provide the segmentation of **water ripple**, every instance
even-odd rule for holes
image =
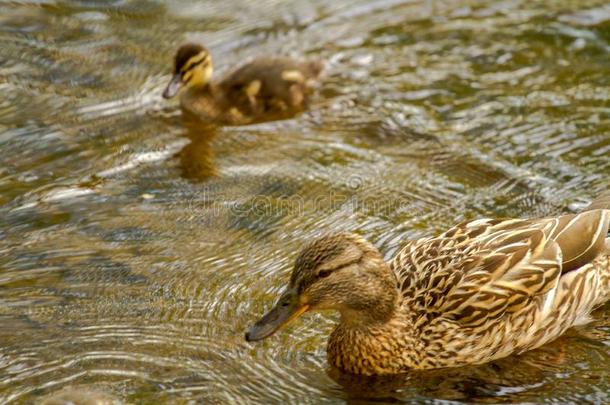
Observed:
[[[610,324],[608,305],[594,314],[594,324],[577,330],[539,350],[488,365],[380,378],[349,377],[327,367],[324,343],[337,318],[336,314],[309,314],[259,345],[244,342],[244,329],[273,304],[288,279],[295,257],[304,243],[323,233],[349,230],[369,238],[389,260],[407,240],[434,234],[463,219],[487,216],[531,217],[576,211],[609,185],[610,153],[607,74],[608,8],[603,2],[447,1],[392,0],[344,2],[256,2],[143,1],[11,2],[0,4],[0,92],[0,144],[5,152],[0,161],[0,402],[21,403],[97,400],[102,403],[276,403],[386,403],[609,402]],[[250,126],[212,129],[183,122],[176,104],[159,97],[169,75],[175,45],[186,40],[202,41],[210,48],[219,74],[257,54],[286,54],[324,59],[327,69],[309,111],[293,119]]]

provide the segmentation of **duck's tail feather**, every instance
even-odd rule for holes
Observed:
[[[592,201],[590,205],[585,208],[584,211],[587,211],[599,209],[610,209],[610,191],[607,191],[601,194]]]
[[[610,234],[607,234],[605,241],[605,254],[597,260],[597,264],[600,278],[600,286],[602,290],[596,305],[600,305],[610,300]],[[610,210],[610,191],[606,191],[594,199],[589,206],[588,205],[583,211],[588,211],[602,209]]]

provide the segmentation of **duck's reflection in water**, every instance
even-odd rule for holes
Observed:
[[[591,349],[592,341],[584,336],[570,336],[561,338],[539,349],[516,356],[512,356],[483,365],[408,372],[404,374],[388,376],[362,376],[347,374],[331,367],[327,371],[329,376],[340,385],[349,403],[412,403],[414,398],[420,397],[422,404],[431,398],[453,401],[465,401],[470,403],[511,402],[513,398],[531,397],[532,402],[536,399],[540,389],[557,377],[559,371],[573,364],[577,373],[580,352],[569,349],[575,347],[574,340],[579,340],[581,346],[584,342]],[[575,389],[566,384],[566,399],[569,391]],[[597,347],[597,349],[604,352],[605,348]]]
[[[218,127],[205,123],[190,115],[184,115],[183,124],[185,131],[185,135],[190,141],[177,155],[182,177],[192,181],[204,181],[210,178],[218,175],[213,147],[213,143],[218,131]]]

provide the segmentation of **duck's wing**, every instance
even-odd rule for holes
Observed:
[[[241,110],[251,114],[259,114],[301,108],[306,101],[306,97],[312,80],[318,76],[321,70],[321,64],[313,61],[302,62],[286,58],[259,58],[247,63],[224,77],[219,84],[227,99]]]
[[[485,219],[461,223],[438,237],[419,240],[411,243],[402,250],[393,261],[392,266],[398,277],[405,303],[423,323],[439,317],[457,322],[466,327],[473,327],[518,311],[529,305],[548,305],[552,301],[560,281],[567,274],[581,268],[606,252],[605,241],[610,221],[610,210],[597,209],[577,214],[537,220]]]

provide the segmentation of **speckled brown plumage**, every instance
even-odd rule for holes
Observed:
[[[356,374],[395,374],[411,369],[425,369],[482,363],[538,347],[556,338],[572,326],[586,323],[590,312],[610,298],[610,244],[607,233],[610,222],[610,199],[605,194],[582,213],[534,220],[506,219],[482,219],[461,223],[438,236],[409,242],[388,265],[384,262],[379,252],[367,241],[355,235],[345,234],[323,237],[307,245],[297,260],[284,300],[299,314],[307,310],[334,309],[340,312],[342,318],[330,337],[327,350],[329,362],[338,368]],[[256,340],[268,336],[293,317],[283,316],[271,327],[260,321],[249,330],[248,340]]]

